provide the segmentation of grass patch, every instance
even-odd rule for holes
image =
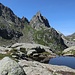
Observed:
[[[0,60],[7,56],[11,58],[13,57],[9,54],[1,54],[0,52]]]
[[[52,55],[50,53],[45,51],[45,52],[42,53],[42,55]]]

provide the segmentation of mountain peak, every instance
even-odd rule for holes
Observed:
[[[25,22],[29,23],[28,19],[27,18],[23,16],[21,20],[23,21],[21,22]]]
[[[43,16],[42,15],[39,10],[36,14],[36,15],[33,16],[33,17],[30,21],[31,26],[36,29],[47,28],[45,27],[49,28],[50,26],[48,20]]]
[[[36,16],[41,16],[41,12],[39,10],[36,14]]]
[[[1,2],[0,5],[3,5]]]

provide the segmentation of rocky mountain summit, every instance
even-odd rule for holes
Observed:
[[[36,16],[35,14],[31,20],[30,19],[30,24],[32,27],[33,28],[37,30],[39,30],[39,29],[47,27],[48,29],[50,26],[48,20],[43,16],[41,15],[40,11],[36,13]]]
[[[71,53],[69,54],[74,54],[75,56],[75,47],[67,48],[68,47],[73,45],[70,41],[68,37],[65,36],[61,33],[57,31],[53,28],[50,25],[47,19],[39,12],[38,12],[34,15],[30,21],[25,17],[24,16],[21,18],[17,17],[11,9],[7,7],[0,3],[0,75],[75,75],[75,70],[65,66],[57,66],[48,64],[49,60],[54,57],[56,57],[57,54],[63,53],[64,55],[67,54],[67,51]],[[72,39],[71,41],[73,41]],[[71,50],[72,49],[74,50]]]
[[[29,23],[28,19],[23,16],[23,18],[20,18],[15,15],[11,9],[5,6],[0,3],[0,43],[1,41],[0,45],[2,46],[5,45],[10,45],[8,44],[12,45],[12,44],[17,42],[21,43],[19,42],[23,43],[21,42],[26,43],[24,42],[32,43],[36,43],[51,47],[51,48],[55,53],[55,50],[60,51],[58,50],[62,50],[68,47],[64,44],[64,43],[63,39],[62,39],[60,34],[53,28],[51,27],[47,19],[43,16],[42,15],[40,12],[37,12],[30,21]]]
[[[18,38],[23,35],[22,32],[19,31],[19,28],[23,28],[24,27],[23,24],[24,23],[26,22],[29,23],[27,19],[23,17],[22,19],[21,19],[15,15],[11,9],[5,6],[0,3],[0,36],[5,39],[8,39],[9,40],[13,38],[13,37]]]

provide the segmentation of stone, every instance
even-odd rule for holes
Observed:
[[[40,55],[38,53],[34,53],[33,56],[34,57],[38,57]]]
[[[36,53],[36,50],[28,50],[27,53],[27,55],[32,55],[30,54]]]
[[[23,16],[21,20],[22,20],[23,23],[27,22],[28,24],[29,22],[27,18]]]
[[[75,75],[75,70],[65,66],[60,66],[48,64],[40,63],[36,61],[32,61],[20,60],[19,63],[23,68],[27,75]]]
[[[38,62],[49,63],[47,62],[51,59],[50,58],[57,56],[50,50],[50,47],[44,46],[39,44],[35,44],[25,43],[17,43],[11,46],[11,47],[21,51],[20,48],[22,48],[26,50],[26,54],[25,52],[26,57],[31,58],[33,60],[40,61]],[[19,55],[18,56],[19,58]],[[24,59],[24,56],[23,57]],[[21,57],[21,59],[22,59],[22,58]]]
[[[7,52],[12,50],[12,48],[4,47],[0,46],[0,53],[2,54],[6,54]]]
[[[71,47],[64,49],[63,53],[64,52],[67,52],[73,50],[75,50],[75,46],[71,46]]]
[[[71,35],[67,36],[62,35],[61,37],[63,40],[66,46],[67,45],[68,47],[75,46],[75,42],[74,38],[75,36]]]
[[[23,69],[17,62],[13,60],[8,57],[4,57],[0,62],[0,75],[26,75]]]
[[[71,46],[71,47],[64,49],[63,54],[65,56],[75,56],[75,46]]]

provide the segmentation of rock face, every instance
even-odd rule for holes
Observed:
[[[14,58],[15,60],[19,60],[23,59],[28,60],[34,60],[44,63],[48,63],[51,57],[52,58],[56,56],[56,54],[51,51],[49,47],[38,44],[22,43],[17,43],[11,46],[9,47],[11,48],[7,47],[0,47],[0,55],[1,55],[0,59],[1,59],[6,56],[8,56]]]
[[[49,29],[50,26],[48,20],[44,17],[42,16],[40,12],[37,12],[37,14],[33,16],[33,17],[30,22],[30,24],[33,28],[38,29],[45,28],[43,27],[48,27]]]
[[[19,60],[18,64],[17,62],[13,60],[8,57],[6,57],[1,60],[0,61],[0,75],[75,75],[75,70],[65,66],[61,66],[46,64],[40,63],[36,61],[33,61]]]
[[[21,68],[20,66],[17,62],[13,60],[8,57],[3,58],[0,62],[0,75],[26,75],[23,69],[22,70],[22,66]]]
[[[8,40],[9,38],[9,40],[13,38],[13,37],[18,38],[23,35],[22,32],[19,31],[18,28],[22,28],[23,27],[23,23],[27,22],[28,24],[28,20],[25,18],[26,19],[23,18],[21,19],[15,15],[11,9],[5,6],[0,3],[0,36],[3,38]],[[16,26],[17,28],[15,31]]]
[[[16,26],[21,26],[22,21],[23,23],[23,18],[21,19],[15,15],[11,9],[5,6],[0,3],[0,17],[2,18],[9,23],[13,22],[13,24],[14,22]],[[25,18],[24,23],[26,21],[27,22],[29,21]]]
[[[51,58],[56,56],[56,54],[55,54],[51,51],[49,47],[38,44],[34,44],[26,43],[17,43],[11,46],[12,50],[13,48],[17,50],[18,50],[17,54],[18,53],[20,52],[18,51],[22,52],[25,56],[23,56],[20,57],[20,59],[23,59],[21,58],[26,59],[25,57],[26,56],[26,57],[31,59],[34,60],[44,63],[48,63],[50,59]],[[21,54],[18,54],[18,58],[20,55]]]
[[[27,75],[74,75],[75,74],[75,70],[65,66],[60,66],[47,64],[40,63],[35,61],[30,61],[23,60],[19,61],[19,63],[23,68]]]

